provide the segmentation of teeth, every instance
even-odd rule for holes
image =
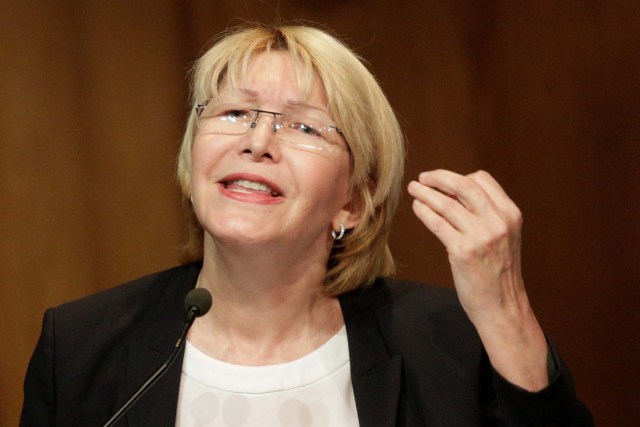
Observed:
[[[265,184],[243,179],[233,180],[233,184],[241,187],[255,191],[265,192],[277,196],[278,194]]]

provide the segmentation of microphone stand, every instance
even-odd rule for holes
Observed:
[[[169,357],[145,382],[120,408],[102,427],[108,427],[113,426],[144,393],[163,376],[174,361],[181,348],[184,346],[186,335],[198,315],[200,310],[197,306],[190,306],[187,317],[181,333],[175,344],[174,348]]]

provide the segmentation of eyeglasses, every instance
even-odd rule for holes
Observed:
[[[230,103],[212,103],[208,100],[195,107],[197,118],[198,131],[207,134],[242,135],[257,127],[260,114],[273,115],[271,127],[278,140],[287,143],[296,148],[324,155],[329,155],[337,148],[347,149],[342,130],[336,126],[323,124],[322,120],[307,112],[294,110],[284,113],[255,109],[245,105]]]

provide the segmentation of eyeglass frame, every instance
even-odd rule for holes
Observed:
[[[255,129],[258,123],[258,120],[261,113],[270,114],[274,116],[274,122],[272,126],[272,129],[275,133],[284,127],[284,124],[276,121],[278,116],[284,116],[285,113],[259,109],[253,109],[251,108],[247,110],[257,113],[245,131],[245,132],[239,134],[219,133],[217,134],[226,135],[243,135],[249,132],[250,129]],[[345,143],[345,147],[350,155],[351,151],[349,145],[342,129],[334,125],[328,125],[325,127],[335,130],[342,138]],[[196,105],[194,108],[196,112],[196,120],[199,120],[202,112],[208,105],[211,100],[211,98]],[[288,142],[296,145],[300,145],[294,142]],[[332,142],[327,140],[330,144]]]

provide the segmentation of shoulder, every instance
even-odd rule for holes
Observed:
[[[95,294],[47,310],[44,318],[41,335],[30,362],[25,381],[25,407],[28,414],[39,414],[56,418],[66,426],[75,418],[87,420],[107,419],[117,399],[121,399],[133,354],[142,354],[144,363],[156,360],[157,356],[171,348],[182,326],[184,296],[195,284],[200,268],[198,264],[190,264],[152,274]],[[59,400],[55,396],[65,396]]]
[[[59,348],[73,349],[75,345],[84,345],[83,341],[92,336],[107,342],[135,333],[136,327],[149,323],[159,313],[172,313],[177,312],[180,317],[183,313],[181,309],[186,293],[194,286],[200,269],[199,264],[188,264],[148,275],[115,287],[104,290],[77,300],[65,303],[48,311],[44,321],[52,323]]]
[[[400,279],[379,278],[369,287],[357,290],[340,297],[346,322],[359,322],[368,324],[370,329],[374,324],[379,331],[388,350],[393,354],[403,354],[406,359],[413,357],[421,357],[422,352],[427,350],[433,355],[439,352],[447,353],[448,357],[460,360],[471,359],[478,360],[481,352],[481,344],[475,329],[461,306],[454,290]],[[375,320],[367,322],[366,317]]]
[[[108,289],[103,290],[79,299],[62,304],[55,308],[57,315],[72,314],[76,316],[83,314],[113,312],[120,308],[133,309],[139,306],[145,306],[154,303],[159,296],[166,290],[167,286],[183,283],[188,277],[199,270],[199,264],[188,264],[175,267],[141,277]]]
[[[442,313],[450,312],[466,317],[461,307],[455,291],[449,288],[435,286],[408,280],[389,278],[379,278],[370,286],[356,290],[340,297],[344,305],[356,307],[361,310],[366,308],[376,311],[399,311],[404,313],[403,317],[415,317],[421,319]]]

